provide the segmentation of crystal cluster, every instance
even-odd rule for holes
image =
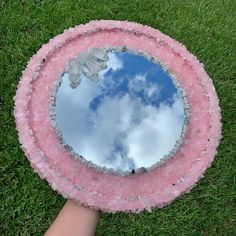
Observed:
[[[87,52],[81,52],[75,59],[71,59],[68,64],[66,72],[68,72],[69,75],[70,85],[73,89],[79,86],[80,83],[83,75],[92,81],[97,82],[99,81],[99,72],[107,68],[108,56],[108,51],[105,49],[94,48],[90,48]]]

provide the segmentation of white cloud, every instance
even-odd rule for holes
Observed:
[[[134,78],[130,79],[128,87],[131,94],[134,93],[142,92],[143,93],[145,98],[150,100],[157,100],[159,96],[161,89],[160,85],[158,85],[149,81],[147,81],[147,75],[145,74],[136,74]]]
[[[116,54],[109,52],[108,55],[109,59],[107,63],[107,67],[104,71],[103,69],[99,74],[99,77],[102,78],[103,78],[103,77],[111,68],[114,72],[115,71],[119,70],[123,68],[123,62]]]
[[[142,111],[145,115],[140,124],[138,125],[129,132],[126,139],[126,143],[128,143],[128,155],[135,158],[135,162],[138,167],[146,166],[146,167],[150,166],[156,162],[160,161],[163,156],[169,153],[174,146],[181,133],[183,122],[183,106],[180,98],[176,97],[174,104],[171,107],[166,104],[162,104],[158,109],[152,106],[141,107]]]
[[[109,59],[107,64],[109,69],[111,68],[111,69],[115,71],[121,69],[123,67],[123,63],[121,59],[120,58],[116,56],[116,54],[109,52],[108,55]]]

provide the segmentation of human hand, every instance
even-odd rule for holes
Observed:
[[[70,200],[67,200],[66,204],[64,206],[53,223],[49,228],[45,234],[45,236],[92,236],[94,235],[96,230],[96,226],[98,222],[99,214],[99,212],[83,206],[77,204]]]

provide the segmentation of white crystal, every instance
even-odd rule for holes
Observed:
[[[69,75],[70,85],[73,88],[77,88],[81,81],[81,76],[83,75],[90,80],[94,82],[98,82],[99,80],[99,74],[100,72],[108,67],[107,63],[109,59],[108,54],[108,50],[104,49],[95,48],[91,48],[86,52],[82,52],[78,55],[76,59],[74,59],[70,60],[67,71]]]
[[[78,64],[76,60],[75,59],[71,59],[73,60],[70,60],[69,64],[68,69],[69,72],[75,74],[80,73],[80,69]]]

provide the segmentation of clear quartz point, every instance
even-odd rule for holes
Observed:
[[[69,72],[75,74],[79,74],[80,72],[80,68],[79,68],[76,60],[72,59],[73,60],[70,60],[68,67]]]
[[[87,78],[94,82],[98,82],[99,81],[99,77],[98,74],[94,74],[96,75],[93,75]]]
[[[68,63],[67,71],[69,75],[70,84],[71,88],[75,88],[78,87],[81,81],[81,76],[83,75],[88,79],[94,82],[98,82],[99,80],[99,74],[100,72],[108,67],[107,63],[109,59],[108,54],[108,50],[104,49],[95,48],[91,48],[86,52],[82,52],[78,55],[76,59],[74,59],[70,60],[69,65]]]
[[[93,56],[99,61],[108,61],[109,57],[108,59],[108,51],[104,49],[94,48],[92,48],[88,51],[90,51],[91,56]]]
[[[72,87],[73,89],[79,86],[79,85],[81,81],[81,76],[79,74],[69,73],[69,77],[71,89]]]

